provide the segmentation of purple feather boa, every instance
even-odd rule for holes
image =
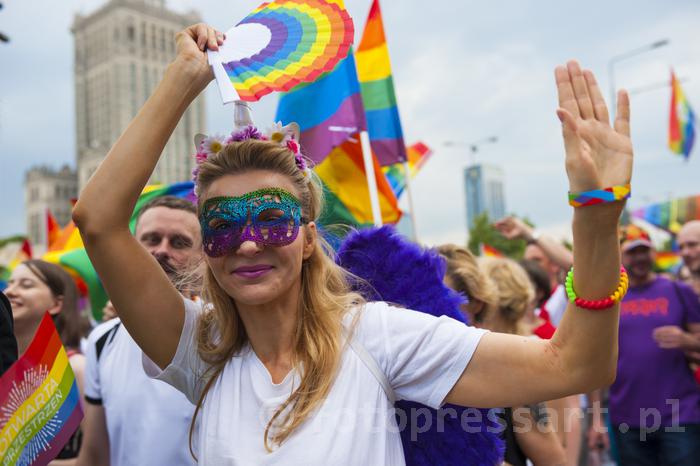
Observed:
[[[361,288],[356,289],[369,301],[383,300],[436,316],[445,315],[466,323],[464,316],[458,308],[466,299],[445,286],[442,281],[446,268],[445,260],[435,251],[423,249],[402,237],[393,227],[385,227],[361,230],[349,234],[338,251],[338,263],[351,272],[369,282],[373,289]],[[447,404],[441,408],[442,413],[421,404],[402,400],[396,403],[396,408],[407,413],[429,413],[432,417],[430,428],[423,433],[418,429],[405,428],[400,432],[407,466],[449,466],[466,465],[493,466],[502,463],[504,446],[499,434],[500,430],[493,415],[488,417],[486,410],[479,410],[483,422],[474,422],[477,410]],[[419,426],[426,425],[425,417],[421,414]],[[438,428],[437,419],[443,419],[442,428]],[[461,419],[469,420],[462,429]]]

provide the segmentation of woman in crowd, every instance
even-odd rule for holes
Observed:
[[[14,321],[14,329],[20,356],[27,350],[46,312],[52,316],[62,342],[67,352],[68,360],[75,375],[79,391],[82,399],[85,361],[85,357],[80,350],[81,339],[89,333],[89,322],[78,310],[78,290],[71,276],[59,266],[45,261],[32,259],[21,263],[13,270],[5,292],[11,304]],[[77,457],[82,436],[80,428],[71,438],[57,458],[68,459]],[[53,465],[68,464],[56,460]]]
[[[527,276],[517,264],[509,260],[488,260],[480,266],[479,261],[466,249],[453,245],[442,245],[437,249],[447,260],[447,269],[444,280],[446,285],[468,298],[469,302],[463,306],[473,325],[491,330],[506,333],[531,335],[523,317],[530,309],[534,294]],[[529,458],[535,466],[544,465],[560,465],[565,463],[563,450],[559,440],[548,418],[546,408],[543,403],[536,403],[529,406],[509,407],[505,409],[502,418],[504,423],[505,457],[506,463],[512,466],[524,466]]]
[[[224,36],[202,23],[178,34],[178,54],[154,92],[109,153],[84,190],[73,214],[88,252],[124,324],[145,353],[147,372],[184,392],[197,407],[199,425],[192,445],[201,464],[370,464],[401,465],[405,463],[395,419],[386,392],[436,408],[446,402],[475,407],[516,406],[585,391],[612,382],[616,368],[618,305],[598,313],[571,305],[556,335],[549,341],[485,332],[444,317],[437,318],[377,302],[367,303],[349,291],[349,277],[329,256],[315,224],[323,206],[321,185],[307,166],[294,137],[277,130],[266,139],[251,126],[222,141],[206,140],[200,143],[196,184],[206,263],[201,305],[183,299],[154,260],[129,233],[128,222],[136,200],[153,171],[165,145],[188,105],[214,79],[204,51],[217,50]],[[626,95],[620,94],[615,129],[609,125],[607,110],[593,75],[572,62],[556,70],[570,191],[579,193],[630,182],[633,153],[628,132],[629,107]],[[587,299],[601,299],[615,290],[620,279],[617,224],[625,202],[611,202],[575,209],[573,227],[576,246],[576,292]],[[363,363],[369,354],[383,374],[380,378]]]
[[[468,302],[462,306],[462,310],[470,324],[477,327],[484,327],[484,322],[497,308],[498,297],[496,288],[491,280],[480,269],[476,258],[467,249],[451,244],[446,244],[438,247],[438,251],[446,260],[447,268],[443,282],[450,288],[459,292],[467,298]]]
[[[528,459],[536,466],[543,465],[566,465],[565,452],[555,430],[555,425],[549,417],[550,411],[543,401],[522,406],[510,407],[504,410],[506,448],[505,461],[512,466],[525,466]],[[496,286],[497,303],[494,311],[486,322],[485,328],[494,331],[536,338],[526,320],[527,314],[533,312],[536,294],[528,276],[524,269],[511,259],[486,258],[479,261],[483,272]]]

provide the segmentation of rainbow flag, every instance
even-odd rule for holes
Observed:
[[[672,271],[681,265],[682,260],[678,253],[673,251],[657,251],[656,256],[655,263],[656,269],[663,272]]]
[[[501,251],[494,247],[483,243],[481,245],[481,254],[479,255],[486,257],[490,257],[501,258],[506,256],[501,252]]]
[[[32,259],[32,251],[30,243],[25,237],[19,236],[14,236],[0,240],[0,291],[6,288],[12,271],[16,265],[28,259]]]
[[[677,154],[681,154],[687,159],[693,147],[695,136],[695,115],[687,100],[673,70],[671,73],[671,85],[672,89],[670,111],[669,130],[668,143],[671,150]]]
[[[399,113],[395,94],[388,49],[385,36],[380,8],[378,0],[373,0],[360,44],[356,52],[357,70],[367,122],[369,136],[373,151],[381,166],[389,165],[404,161],[407,157]]]
[[[338,64],[334,70],[321,76],[317,81],[297,86],[291,91],[280,96],[275,120],[286,124],[293,122],[299,124],[301,132],[300,141],[304,154],[316,163],[320,163],[337,146],[341,144],[354,134],[367,129],[353,53],[351,51],[347,57]]]
[[[54,243],[60,234],[61,228],[49,209],[47,208],[46,212],[47,232],[47,245],[49,249],[53,243]]]
[[[77,428],[83,416],[77,384],[65,350],[50,316],[46,313],[26,353],[0,378],[0,465],[45,465],[55,458]]]
[[[354,57],[351,51],[346,58],[337,65],[334,70],[321,76],[317,81],[295,87],[292,91],[281,95],[275,119],[283,124],[298,123],[301,131],[300,142],[304,154],[316,163],[315,171],[323,182],[326,194],[326,202],[320,223],[326,226],[338,224],[354,226],[372,225],[372,215],[368,189],[359,141],[359,132],[367,129]],[[395,195],[375,160],[375,170],[382,214],[384,223],[395,223],[401,215]]]
[[[370,226],[374,224],[372,214],[361,145],[358,137],[346,141],[334,149],[315,169],[316,173],[324,183],[325,199],[325,207],[320,219],[321,226],[339,225]],[[379,196],[381,214],[385,223],[397,223],[401,216],[397,200],[386,177],[382,173],[381,169],[375,157],[374,162],[374,170]]]
[[[149,185],[145,187],[136,204],[130,220],[130,229],[134,234],[137,219],[142,208],[146,203],[155,198],[168,195],[186,199],[196,205],[196,197],[194,193],[194,183],[191,181],[187,181],[168,185],[162,184]]]
[[[413,178],[424,164],[425,164],[432,154],[432,150],[422,142],[418,142],[407,148],[406,151],[410,177]],[[406,185],[405,172],[403,163],[396,163],[382,168],[383,171],[396,197],[399,199]]]
[[[631,217],[641,219],[655,226],[670,232],[676,234],[680,231],[681,226],[691,220],[700,220],[700,196],[697,195],[649,205],[636,209],[631,212]]]

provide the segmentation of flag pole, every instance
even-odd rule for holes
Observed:
[[[408,199],[410,215],[412,227],[413,237],[413,241],[417,243],[418,241],[417,222],[415,212],[411,187],[411,175],[409,166],[407,160],[404,160],[402,164],[404,169],[405,185],[406,192]]]
[[[373,157],[368,132],[365,130],[360,132],[360,139],[363,156],[364,165],[369,191],[370,200],[374,224],[377,228],[383,225],[382,219],[375,173],[374,168]]]

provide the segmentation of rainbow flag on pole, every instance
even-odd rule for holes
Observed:
[[[410,177],[413,178],[424,164],[425,164],[432,154],[432,151],[425,143],[419,142],[414,144],[406,149]],[[406,186],[405,171],[402,163],[396,163],[382,168],[389,183],[397,198],[401,196]]]
[[[356,52],[357,72],[361,89],[362,100],[365,108],[369,137],[373,151],[380,164],[384,166],[404,161],[407,157],[392,76],[389,54],[385,36],[381,12],[378,0],[373,0],[360,44]]]
[[[45,465],[55,458],[78,427],[83,415],[79,399],[78,387],[65,350],[50,316],[46,313],[31,344],[25,353],[0,379],[0,465]]]
[[[316,163],[314,170],[324,184],[326,200],[321,220],[322,225],[345,225],[358,226],[371,225],[373,221],[367,181],[363,163],[359,132],[368,129],[365,116],[354,57],[351,51],[335,68],[312,83],[300,85],[280,96],[276,119],[284,124],[295,122],[299,124],[301,132],[300,141],[304,154]],[[375,159],[375,171],[383,223],[396,223],[401,215],[396,198]]]
[[[671,99],[668,142],[670,149],[677,154],[681,154],[687,159],[693,147],[695,136],[695,115],[673,71],[671,73],[671,86],[672,90]]]
[[[334,225],[371,226],[373,222],[368,189],[361,145],[358,137],[349,139],[334,149],[314,170],[319,177],[323,181],[325,194],[325,206],[319,222],[324,226]],[[381,214],[384,223],[395,223],[399,221],[401,216],[397,200],[375,157],[374,160],[374,170],[379,196]]]

